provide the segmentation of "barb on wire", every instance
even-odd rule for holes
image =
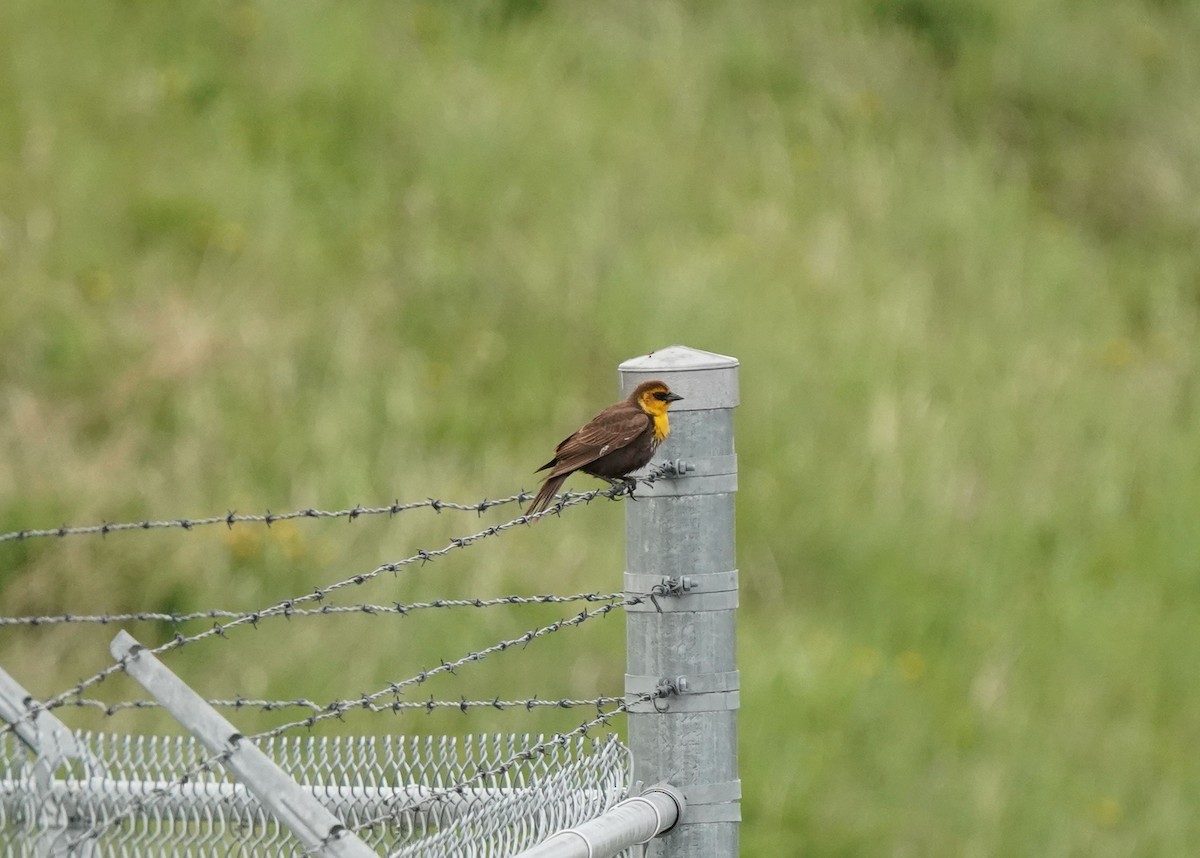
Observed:
[[[169,641],[148,651],[155,655],[216,636],[224,637],[229,629],[248,624],[255,626],[263,620],[274,617],[290,618],[295,615],[297,608],[313,602],[320,602],[333,593],[352,586],[359,586],[388,572],[395,573],[414,563],[425,563],[488,538],[501,535],[517,527],[528,525],[548,515],[557,515],[567,508],[588,503],[599,497],[619,498],[620,487],[581,493],[565,493],[556,505],[532,514],[524,514],[504,523],[490,526],[471,535],[454,538],[443,548],[431,551],[421,550],[402,560],[383,564],[367,572],[354,575],[304,595],[280,601],[262,610],[248,613],[224,623],[215,623],[212,628],[190,635],[178,633]],[[82,696],[82,692],[125,668],[126,660],[122,659],[77,683],[71,688],[43,701],[31,704],[21,720],[32,720],[41,712],[62,706],[67,700]],[[0,736],[13,731],[16,724],[0,725]],[[616,602],[607,604],[600,609],[606,612],[617,606]]]
[[[350,708],[375,713],[400,713],[404,711],[423,711],[429,714],[436,710],[451,709],[465,713],[471,710],[485,709],[498,711],[547,709],[600,708],[621,701],[620,697],[603,696],[595,698],[542,698],[537,696],[517,699],[502,699],[498,696],[492,699],[469,700],[465,698],[457,700],[437,700],[431,696],[427,701],[407,701],[397,700],[383,704],[368,700],[353,701],[352,707],[345,701],[320,703],[304,698],[289,700],[262,700],[238,697],[233,699],[211,699],[204,701],[214,708],[271,712],[295,708],[305,709],[317,713],[335,709],[344,712]],[[63,706],[95,709],[110,717],[124,711],[162,708],[162,704],[155,700],[135,700],[110,703],[97,699],[78,698],[64,702]]]
[[[566,628],[575,627],[597,616],[604,616],[620,607],[639,603],[647,596],[634,595],[617,602],[608,603],[529,631],[515,638],[504,640],[478,651],[473,651],[454,661],[444,661],[436,667],[422,670],[408,679],[389,683],[383,688],[356,698],[333,701],[305,718],[291,721],[246,737],[254,742],[278,736],[290,730],[302,727],[310,729],[318,723],[333,718],[339,719],[353,710],[392,711],[398,714],[408,708],[398,698],[406,689],[423,684],[431,678],[443,673],[453,673],[464,665],[480,662],[490,655],[518,646],[525,646],[535,640]],[[185,773],[151,792],[147,797],[131,801],[123,810],[93,825],[74,842],[81,843],[98,836],[109,828],[145,808],[147,802],[191,781],[196,775],[209,770],[227,759],[230,752],[226,751],[202,762]],[[612,713],[600,715],[588,724],[605,723]],[[390,695],[395,699],[382,705],[375,702]],[[569,737],[580,733],[578,728],[570,733],[559,735]],[[156,655],[158,650],[145,650]],[[626,704],[622,701],[620,711]]]
[[[524,504],[533,498],[533,494],[522,491],[516,494],[496,499],[484,499],[475,503],[466,504],[431,498],[421,501],[401,503],[398,499],[391,504],[373,507],[356,506],[350,509],[330,510],[308,508],[282,513],[242,514],[232,510],[225,514],[204,517],[120,522],[105,522],[96,525],[76,526],[62,525],[56,528],[26,529],[0,534],[0,542],[17,541],[36,538],[87,535],[106,536],[111,533],[172,528],[187,530],[210,525],[224,524],[230,528],[239,523],[262,523],[268,526],[281,521],[304,519],[345,519],[351,522],[363,516],[394,515],[411,510],[427,508],[439,513],[443,510],[468,511],[481,514],[489,509],[514,503]]]
[[[464,607],[481,608],[520,605],[610,601],[622,598],[622,594],[580,593],[566,596],[547,594],[527,596],[513,595],[484,599],[442,599],[411,603],[332,605],[322,605],[316,608],[297,608],[291,611],[289,617],[326,616],[348,614],[387,615],[394,614],[404,616],[420,610]],[[129,622],[167,622],[177,625],[204,619],[232,620],[247,619],[251,621],[262,618],[262,611],[237,611],[213,609],[187,613],[139,612],[112,614],[82,615],[71,614],[0,617],[0,626],[40,626],[64,624],[94,624],[105,625]]]

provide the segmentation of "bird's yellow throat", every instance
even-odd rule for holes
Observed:
[[[665,410],[660,414],[653,414],[653,421],[654,437],[657,442],[661,442],[666,439],[669,433],[669,425],[668,416]]]

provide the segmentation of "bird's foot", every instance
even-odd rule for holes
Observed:
[[[626,495],[632,500],[638,500],[633,494],[637,484],[637,479],[632,477],[617,478],[605,477],[600,478],[605,480],[614,490],[609,496],[613,499]]]

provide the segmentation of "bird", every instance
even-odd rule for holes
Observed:
[[[553,497],[570,474],[579,471],[605,480],[614,486],[623,481],[628,489],[633,489],[626,475],[646,465],[669,432],[668,408],[672,403],[684,399],[659,380],[650,380],[640,383],[627,398],[601,411],[580,429],[557,445],[553,458],[534,472],[550,471],[526,513],[531,515],[548,508]]]

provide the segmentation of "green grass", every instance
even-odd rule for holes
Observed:
[[[0,532],[78,522],[505,495],[534,485],[532,470],[561,436],[613,398],[618,361],[677,341],[741,358],[739,540],[745,853],[826,856],[1192,855],[1199,839],[1200,767],[1189,752],[1200,740],[1200,526],[1200,252],[1198,7],[1167,0],[1086,5],[923,0],[721,4],[59,4],[14,0],[0,9]],[[260,607],[505,519],[501,509],[485,515],[415,512],[397,518],[0,545],[2,613]],[[208,695],[350,697],[562,615],[553,609],[285,623],[177,652],[169,662]],[[621,508],[604,503],[357,589],[346,598],[387,603],[439,596],[620,589]],[[596,695],[621,688],[621,621],[610,617],[431,684],[435,696]],[[0,663],[39,694],[52,694],[104,665],[111,628],[4,630]],[[564,729],[586,717],[579,714],[348,717],[348,730]],[[162,726],[156,716],[132,712],[107,727]],[[96,691],[117,700],[137,692],[119,677]],[[171,628],[137,627],[146,642],[165,640]]]

